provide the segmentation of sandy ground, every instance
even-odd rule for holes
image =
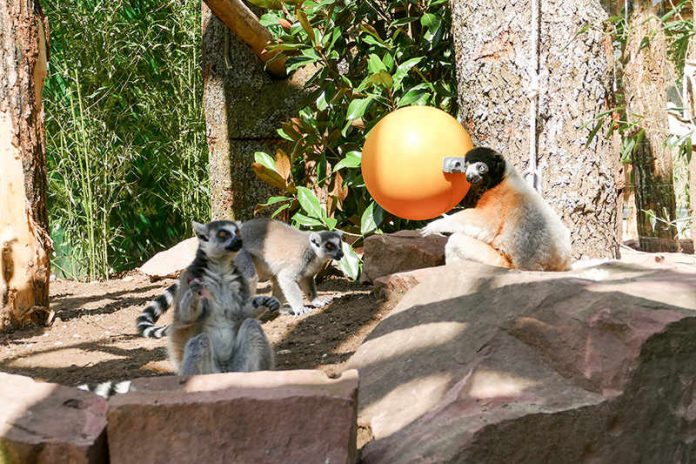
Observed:
[[[49,327],[24,330],[0,336],[0,371],[26,375],[38,379],[67,385],[129,379],[146,376],[172,374],[171,367],[167,360],[166,340],[145,339],[135,333],[135,319],[146,303],[165,289],[173,280],[151,281],[143,274],[134,274],[124,278],[102,282],[83,283],[70,281],[58,281],[51,284],[52,308],[56,313],[55,322]],[[371,288],[342,278],[331,277],[318,285],[320,296],[333,296],[332,304],[299,317],[284,314],[262,324],[275,349],[277,369],[296,369],[317,368],[332,374],[338,371],[388,309],[370,293]],[[160,319],[159,323],[168,323],[169,313]],[[261,287],[258,293],[269,293],[269,287]]]

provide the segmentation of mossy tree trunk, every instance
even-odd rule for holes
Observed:
[[[48,297],[51,243],[47,230],[46,189],[47,185],[45,148],[44,117],[41,99],[46,73],[48,28],[38,0],[2,0],[0,6],[0,99],[0,330],[10,329],[30,322],[44,323],[48,314]]]
[[[599,0],[540,0],[540,22],[532,24],[532,0],[517,2],[491,2],[483,0],[449,0],[452,7],[459,101],[462,120],[477,145],[485,145],[500,150],[522,174],[530,165],[530,124],[534,127],[536,135],[536,157],[541,173],[542,195],[558,213],[571,231],[574,254],[578,257],[617,257],[620,236],[621,170],[614,139],[604,137],[603,130],[586,145],[596,116],[610,107],[612,50],[611,39],[603,30],[603,23],[608,16]],[[535,125],[530,115],[531,96],[534,92],[529,61],[534,60],[532,42],[534,27],[538,33],[539,98]]]
[[[667,55],[667,42],[662,26],[651,1],[635,1],[629,22],[629,34],[626,47],[627,61],[624,70],[623,83],[628,119],[637,122],[645,135],[634,151],[632,161],[632,176],[636,207],[638,235],[641,250],[653,252],[664,251],[677,251],[679,247],[675,223],[676,213],[676,202],[673,181],[672,147],[665,143],[669,132],[667,109],[667,77],[674,76],[673,67]]]

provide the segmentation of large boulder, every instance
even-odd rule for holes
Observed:
[[[106,418],[107,404],[105,400],[89,392],[50,383],[38,382],[23,376],[0,373],[0,463],[32,463],[61,464],[104,463],[108,462],[108,454],[106,446]]]
[[[173,278],[178,276],[194,259],[198,245],[198,239],[193,237],[180,242],[171,248],[158,253],[140,267],[139,270],[143,273],[153,278]]]
[[[588,270],[564,273],[515,272],[472,263],[442,266],[405,295],[392,312],[378,325],[347,364],[361,373],[359,422],[370,428],[374,439],[363,448],[364,463],[456,462],[461,463],[687,462],[696,456],[696,313],[696,271],[657,264],[650,267],[614,261]]]
[[[109,451],[112,464],[137,462],[216,463],[325,463],[348,464],[356,460],[357,371],[348,371],[335,380],[318,371],[270,371],[265,372],[217,374],[189,377],[162,377],[138,379],[131,384],[131,392],[111,398],[108,418]]]
[[[406,230],[391,234],[371,235],[364,242],[363,268],[362,279],[369,282],[386,275],[445,264],[444,250],[447,240],[446,236],[436,235],[422,237],[418,231]]]

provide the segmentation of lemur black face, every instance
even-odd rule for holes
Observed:
[[[221,257],[226,254],[236,254],[242,247],[242,240],[240,236],[240,224],[233,221],[214,221],[206,225],[194,223],[194,229],[199,239],[201,247],[209,257]]]
[[[318,232],[312,233],[310,237],[310,242],[317,256],[322,257],[328,257],[335,260],[339,260],[343,258],[342,243],[342,232],[338,231],[322,231]]]
[[[487,189],[495,187],[504,179],[505,173],[505,161],[501,154],[489,148],[479,147],[469,151],[465,156],[466,160],[466,174],[467,180],[470,184]]]

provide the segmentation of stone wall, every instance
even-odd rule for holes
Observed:
[[[38,382],[23,376],[0,373],[0,463],[36,463],[55,464],[159,462],[193,463],[219,463],[238,462],[277,463],[286,462],[351,464],[356,461],[357,407],[358,372],[352,370],[333,380],[319,371],[297,370],[291,371],[217,374],[191,377],[159,377],[138,379],[132,382],[129,393],[114,396],[108,402],[90,392],[49,383]]]
[[[257,179],[251,168],[255,151],[265,151],[272,155],[282,142],[276,132],[281,123],[296,113],[304,96],[304,83],[310,76],[306,69],[293,73],[288,80],[274,80],[264,69],[263,64],[245,44],[237,39],[203,4],[202,11],[204,99],[207,139],[209,148],[212,213],[213,219],[234,218],[240,220],[251,219],[255,205],[264,201],[273,193],[273,189]]]

